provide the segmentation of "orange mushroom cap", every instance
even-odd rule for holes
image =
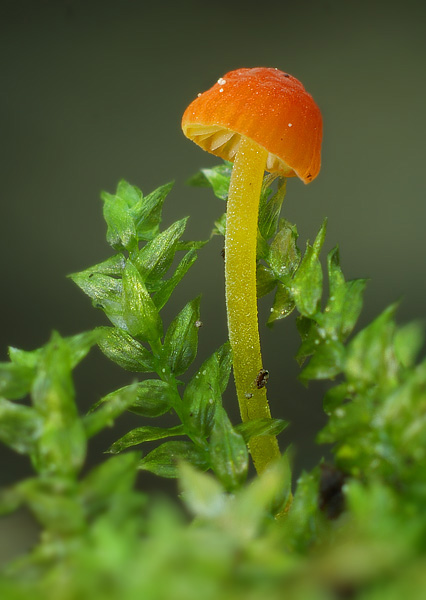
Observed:
[[[228,73],[221,78],[208,90],[197,97],[185,110],[182,120],[182,128],[185,135],[205,150],[228,161],[232,161],[238,149],[241,136],[248,137],[268,151],[266,169],[271,172],[277,172],[286,177],[297,176],[307,184],[319,174],[321,159],[322,121],[320,109],[300,81],[288,74],[273,68],[242,68]]]

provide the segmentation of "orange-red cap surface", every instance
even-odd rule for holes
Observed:
[[[267,170],[271,172],[278,172],[284,176],[297,176],[307,184],[319,174],[321,160],[322,120],[320,110],[311,96],[297,79],[288,74],[273,68],[243,68],[228,73],[221,78],[208,90],[197,97],[187,108],[182,119],[182,128],[185,135],[206,150],[226,160],[233,161],[241,136],[250,138],[268,151]]]

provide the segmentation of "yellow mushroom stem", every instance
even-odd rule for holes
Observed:
[[[256,254],[259,202],[267,156],[267,151],[248,138],[242,137],[235,159],[230,184],[227,208],[225,246],[225,270],[227,311],[229,336],[233,354],[233,365],[235,382],[242,420],[243,422],[271,416],[266,394],[266,388],[260,374],[263,367],[259,338],[256,281]],[[256,470],[260,474],[269,464],[280,456],[279,447],[275,436],[257,436],[250,440],[250,450]]]

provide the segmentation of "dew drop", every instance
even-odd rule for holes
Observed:
[[[292,123],[288,123],[288,127],[292,127]]]
[[[217,82],[220,85],[224,85],[226,82],[226,80],[222,78],[219,78]]]

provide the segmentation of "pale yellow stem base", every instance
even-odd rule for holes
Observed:
[[[242,137],[234,162],[227,205],[225,248],[225,262],[226,296],[229,334],[233,355],[234,376],[241,415],[243,422],[255,419],[271,417],[265,387],[257,388],[256,378],[263,367],[259,340],[256,283],[256,252],[259,202],[264,171],[266,166],[267,152],[249,139]],[[272,460],[279,458],[280,454],[277,441],[274,436],[259,436],[250,440],[250,450],[255,467],[258,473],[262,472]]]

